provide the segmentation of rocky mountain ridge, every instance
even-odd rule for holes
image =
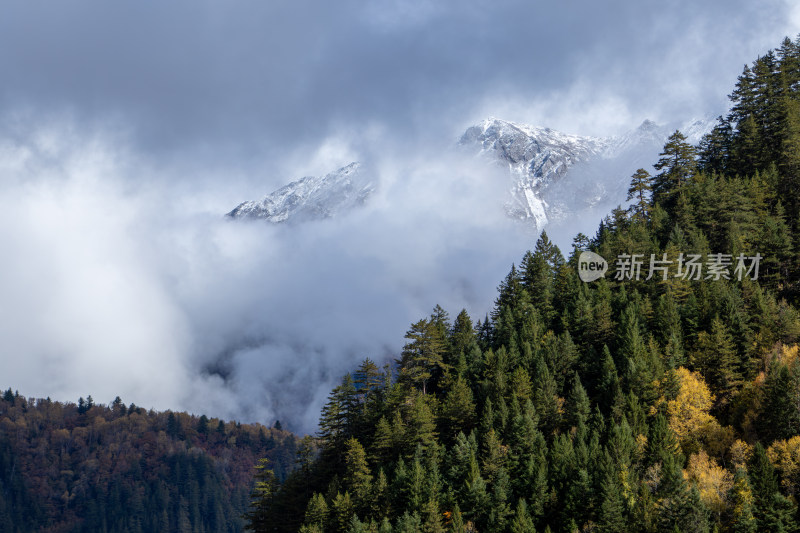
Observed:
[[[526,125],[491,117],[465,131],[457,144],[471,156],[476,156],[489,165],[499,165],[508,169],[509,181],[497,185],[508,190],[508,198],[504,206],[507,216],[530,223],[538,230],[553,221],[563,221],[599,207],[607,208],[624,202],[631,174],[639,167],[648,168],[655,161],[667,138],[676,128],[645,120],[640,126],[619,136],[597,137],[566,134],[553,129]],[[226,215],[236,219],[259,219],[274,223],[291,223],[330,218],[344,214],[368,202],[377,187],[379,177],[367,175],[360,163],[354,162],[324,176],[306,177],[290,183],[267,195],[261,201],[245,201]],[[696,144],[715,123],[710,118],[688,121],[677,128],[686,134],[689,141]]]

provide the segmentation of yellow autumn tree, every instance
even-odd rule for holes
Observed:
[[[796,344],[790,346],[784,345],[781,346],[781,350],[780,359],[787,367],[791,368],[794,363],[798,360],[798,356],[800,353],[800,347]]]
[[[734,439],[733,430],[729,427],[722,427],[719,423],[710,413],[714,398],[700,373],[681,367],[675,370],[678,386],[678,392],[676,398],[667,402],[667,414],[670,427],[678,439],[684,452],[688,455],[705,449],[714,456],[720,456],[728,450]]]
[[[729,455],[731,462],[735,468],[745,468],[750,459],[752,451],[752,447],[741,439],[737,439],[731,446],[729,450]]]
[[[696,485],[701,499],[706,506],[719,517],[726,510],[728,493],[733,486],[733,477],[731,472],[719,466],[715,460],[709,457],[706,451],[702,450],[690,456],[684,475],[685,479]]]
[[[798,472],[800,472],[800,436],[794,436],[787,440],[783,440],[775,441],[767,450],[767,457],[779,472],[785,489],[789,492],[793,492],[792,480],[797,479]]]

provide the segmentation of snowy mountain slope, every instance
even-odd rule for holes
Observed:
[[[360,163],[354,162],[322,177],[306,177],[290,183],[266,196],[260,201],[245,201],[226,215],[238,219],[246,218],[261,219],[275,223],[288,222],[297,222],[329,218],[345,212],[353,208],[364,204],[375,189],[374,182],[366,176]]]
[[[508,182],[498,185],[510,191],[504,206],[509,217],[525,221],[540,229],[549,223],[569,220],[573,217],[606,212],[617,205],[624,204],[631,174],[638,168],[651,169],[669,135],[677,129],[685,133],[689,142],[696,144],[713,126],[714,120],[705,118],[678,125],[659,125],[647,119],[638,127],[621,135],[603,138],[565,134],[549,128],[535,127],[492,118],[465,130],[458,143],[462,148],[475,153],[490,165],[498,165],[508,169]],[[302,178],[276,190],[259,201],[244,202],[227,214],[233,218],[261,219],[276,223],[318,220],[340,215],[367,202],[375,190],[375,182],[364,172],[361,164],[355,162],[324,176]]]
[[[549,222],[563,220],[598,206],[610,207],[624,203],[630,177],[637,168],[649,168],[656,160],[668,136],[678,128],[685,133],[692,144],[696,143],[714,125],[711,119],[694,120],[678,127],[662,126],[646,119],[638,128],[619,136],[603,138],[569,135],[547,128],[532,127],[490,117],[478,125],[468,128],[459,141],[460,146],[474,149],[491,163],[508,166],[510,179],[509,187],[510,197],[505,207],[510,217],[531,221],[539,230]]]
[[[548,128],[541,128],[518,124],[490,117],[478,125],[468,128],[459,141],[461,146],[478,146],[481,152],[497,163],[508,166],[512,178],[511,197],[505,207],[510,217],[521,219],[531,219],[539,228],[546,223],[548,206],[542,196],[542,191],[554,182],[565,176],[572,165],[595,158],[607,148],[607,141],[603,139],[564,134]]]

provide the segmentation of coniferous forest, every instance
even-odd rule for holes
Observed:
[[[691,146],[678,130],[668,139],[652,175],[641,168],[632,176],[628,209],[617,208],[600,225],[594,238],[578,234],[571,249],[562,252],[543,234],[500,283],[494,308],[485,317],[470,317],[465,310],[453,315],[440,307],[410,326],[401,356],[382,367],[367,358],[332,391],[321,415],[318,439],[305,441],[296,469],[281,483],[271,462],[260,462],[247,521],[251,531],[356,532],[626,532],[797,531],[800,527],[800,223],[800,41],[787,40],[745,68],[730,96],[732,107],[698,146]],[[609,261],[609,273],[597,281],[583,282],[578,277],[579,255],[590,250]],[[614,276],[616,257],[644,256],[643,276]],[[759,271],[742,276],[736,258],[759,255]],[[689,257],[709,267],[698,276],[679,274]],[[645,279],[650,256],[673,268]]]

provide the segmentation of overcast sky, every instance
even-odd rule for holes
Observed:
[[[110,124],[128,131],[141,151],[171,158],[198,157],[264,163],[300,146],[316,146],[329,136],[347,132],[355,137],[375,127],[387,128],[395,138],[454,138],[462,129],[489,114],[590,134],[605,134],[651,119],[718,111],[743,65],[798,30],[798,9],[787,0],[647,1],[586,2],[383,0],[357,1],[246,1],[104,2],[99,0],[52,3],[5,1],[0,15],[0,111],[24,109],[38,114],[71,113],[74,119],[86,124]]]
[[[378,360],[396,354],[408,325],[440,302],[454,314],[466,306],[478,318],[488,310],[498,280],[532,243],[530,237],[476,204],[453,202],[451,192],[464,187],[481,199],[494,194],[486,178],[441,154],[471,125],[490,115],[580,134],[618,134],[650,118],[662,123],[722,113],[742,66],[800,31],[800,9],[789,0],[547,2],[406,0],[100,2],[5,1],[0,8],[0,288],[0,358],[4,383],[27,395],[75,401],[80,393],[108,403],[118,393],[126,402],[264,422],[286,415],[296,430],[310,430],[331,382],[366,354]],[[347,220],[288,232],[263,226],[225,224],[219,216],[243,200],[256,198],[299,176],[326,173],[354,160],[366,161],[381,172],[382,188],[373,208]]]

